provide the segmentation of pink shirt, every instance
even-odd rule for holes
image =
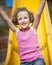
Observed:
[[[37,34],[33,34],[35,33],[30,29],[32,28],[28,29],[30,30],[24,31],[19,30],[18,33],[18,35],[16,31],[17,36],[18,44],[18,46],[19,54],[21,62],[30,62],[38,58],[43,58],[41,54],[40,53],[39,49],[38,40]]]

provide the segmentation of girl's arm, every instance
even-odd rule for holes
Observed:
[[[39,24],[40,18],[41,15],[44,8],[45,4],[47,0],[41,0],[41,3],[38,10],[37,15],[36,15],[33,23],[33,27],[36,29],[37,29]]]
[[[2,9],[0,6],[0,14],[4,20],[5,20],[9,27],[13,32],[16,32],[16,27],[12,22],[12,21]]]

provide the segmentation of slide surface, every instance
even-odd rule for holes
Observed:
[[[40,51],[44,58],[46,63],[46,65],[51,65],[52,61],[52,44],[51,46],[52,41],[51,38],[52,40],[51,29],[51,22],[49,12],[47,2],[45,6],[45,7],[41,16],[41,18],[39,26],[37,31],[40,48]],[[16,37],[14,33],[10,30],[9,29],[9,34],[8,47],[7,55],[6,59],[4,63],[4,65],[20,65],[20,61],[18,60],[20,60],[19,55],[17,52],[18,50],[17,51],[18,47],[18,43],[16,41]],[[39,4],[40,6],[40,1],[42,0],[14,0],[13,7],[12,13],[13,12],[14,12],[15,9],[19,7],[26,7],[26,8],[34,13],[34,15],[36,15],[38,8]]]

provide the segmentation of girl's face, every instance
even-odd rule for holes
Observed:
[[[29,27],[29,17],[28,12],[24,11],[20,11],[17,15],[17,19],[19,24],[21,28],[25,29],[25,28]]]

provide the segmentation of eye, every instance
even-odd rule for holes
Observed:
[[[17,19],[20,20],[22,20],[22,18]]]
[[[25,19],[27,19],[26,15],[24,18]]]

